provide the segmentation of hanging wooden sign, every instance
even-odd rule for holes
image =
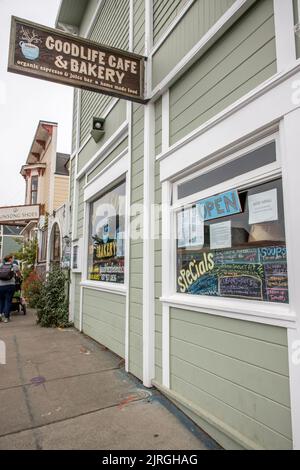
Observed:
[[[117,97],[145,104],[144,91],[144,83],[145,57],[115,48],[105,46],[92,41],[67,34],[54,29],[42,26],[23,19],[12,17],[8,71],[92,91]]]

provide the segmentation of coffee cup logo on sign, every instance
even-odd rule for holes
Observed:
[[[40,44],[42,41],[34,31],[32,28],[32,31],[23,27],[21,29],[21,33],[20,37],[21,41],[19,42],[20,48],[21,46],[22,53],[26,59],[30,60],[34,60],[38,59],[40,54],[40,50],[37,44]]]

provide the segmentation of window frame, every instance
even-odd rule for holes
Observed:
[[[30,204],[33,205],[37,205],[38,197],[39,180],[39,176],[38,175],[34,175],[31,177],[30,188]],[[36,181],[36,188],[37,189],[33,190],[33,182]],[[35,195],[37,201],[33,202],[33,195]]]
[[[129,165],[129,156],[127,151],[121,153],[118,157],[94,178],[84,186],[84,227],[83,248],[82,271],[82,280],[80,286],[106,292],[116,293],[122,295],[126,295],[128,290],[129,272],[129,236],[128,204],[130,193],[130,178],[128,177]],[[124,283],[120,284],[101,281],[88,280],[88,258],[89,238],[90,220],[91,204],[105,194],[122,182],[125,182],[125,232],[124,255]]]
[[[108,194],[114,191],[115,189],[124,184],[125,190],[125,212],[126,210],[127,184],[126,176],[122,177],[122,176],[107,187],[99,194],[89,202],[89,206],[88,210],[89,216],[89,223],[88,238],[87,243],[89,248],[90,242],[90,235],[91,237],[90,228],[90,218],[92,211],[92,205]],[[125,238],[124,249],[124,282],[120,283],[121,282],[94,281],[88,280],[89,266],[89,256],[87,256],[87,271],[85,280],[88,282],[93,282],[98,285],[99,283],[102,287],[104,285],[121,287],[125,285],[126,281],[125,277],[126,273],[125,259],[126,257],[126,250],[125,248],[126,240]],[[124,233],[127,234],[126,225],[126,211],[124,215],[125,217],[125,221]]]
[[[237,152],[232,153],[228,150],[221,155],[214,162],[194,171],[175,181],[163,183],[167,186],[165,193],[168,200],[162,200],[167,207],[165,224],[167,228],[168,234],[164,233],[164,237],[169,236],[170,241],[168,251],[163,249],[163,263],[169,262],[170,267],[169,278],[163,285],[163,290],[161,300],[163,304],[170,306],[191,309],[201,312],[234,318],[249,319],[264,323],[264,319],[268,322],[273,319],[280,323],[294,322],[294,315],[291,304],[275,303],[257,300],[206,296],[208,295],[193,295],[177,292],[177,224],[176,217],[179,209],[192,207],[197,201],[234,189],[242,190],[283,177],[281,165],[281,151],[279,133],[276,133],[247,146]],[[179,200],[177,197],[178,185],[193,179],[199,175],[207,172],[248,153],[272,141],[276,142],[276,161],[272,163],[238,176]],[[287,224],[287,214],[285,209],[284,217],[285,227]],[[282,201],[285,208],[285,200]]]

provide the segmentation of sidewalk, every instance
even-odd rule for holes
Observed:
[[[33,311],[26,316],[13,315],[11,324],[0,323],[0,340],[5,341],[7,350],[7,365],[0,365],[0,449],[144,449],[203,450],[219,448],[216,444],[155,390],[147,390],[137,381],[125,373],[123,361],[105,348],[73,329],[66,330],[41,328],[36,325]]]

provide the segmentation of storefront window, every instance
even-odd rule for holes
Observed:
[[[89,244],[88,277],[89,280],[106,282],[124,284],[124,267],[125,261],[124,257],[125,241],[125,182],[123,182],[92,203],[90,207],[90,229]]]
[[[286,251],[282,186],[281,178],[241,190],[236,189],[195,202],[195,204],[176,213],[177,225],[177,292],[189,294],[246,299],[282,303],[289,303],[288,292],[287,261]]]

